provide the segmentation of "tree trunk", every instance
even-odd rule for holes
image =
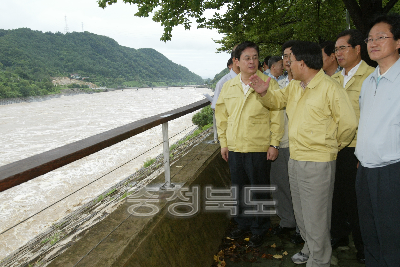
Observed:
[[[376,16],[380,14],[385,14],[389,12],[398,1],[399,0],[391,0],[387,3],[385,7],[382,6],[382,0],[360,0],[359,3],[355,0],[342,0],[345,5],[356,28],[362,32],[366,36],[368,33],[369,28],[371,23]]]
[[[382,6],[382,0],[359,0],[359,5],[356,0],[343,0],[344,3],[354,24],[356,28],[362,32],[365,37],[368,35],[370,25],[377,15],[384,14],[388,13],[399,0],[391,0],[387,3],[385,7]],[[362,59],[368,64],[375,67],[377,66],[376,62],[371,60],[368,55],[365,46],[362,52]]]

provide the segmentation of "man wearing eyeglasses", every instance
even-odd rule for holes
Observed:
[[[400,15],[384,15],[375,20],[366,40],[369,58],[377,62],[378,66],[373,73],[366,78],[362,86],[359,100],[360,110],[360,116],[355,153],[360,163],[357,171],[356,186],[357,200],[362,238],[364,243],[366,266],[399,266],[400,244],[400,110],[400,58],[399,54],[400,42]]]
[[[252,208],[245,205],[244,197],[245,187],[269,186],[269,176],[271,163],[278,155],[279,140],[283,137],[283,114],[278,111],[271,111],[262,105],[257,99],[257,94],[250,85],[250,76],[256,74],[264,81],[269,78],[258,70],[258,60],[259,50],[257,44],[250,42],[243,42],[235,50],[236,63],[240,69],[240,73],[234,78],[224,84],[216,104],[215,113],[217,124],[218,135],[221,147],[221,154],[223,159],[228,162],[231,175],[231,185],[238,187],[239,214],[234,218],[238,225],[227,235],[232,239],[239,238],[248,232],[252,233],[249,243],[250,248],[262,245],[265,234],[270,226],[270,218],[265,214],[249,215],[243,212]],[[250,197],[253,200],[268,199],[269,192],[257,193]],[[271,83],[277,87],[277,83],[274,79]]]
[[[259,93],[258,100],[265,106],[272,109],[285,107],[289,120],[289,141],[290,157],[288,166],[289,170],[289,179],[293,205],[296,221],[305,243],[301,251],[292,256],[292,261],[297,264],[307,263],[307,266],[330,266],[332,251],[330,242],[331,204],[335,172],[336,158],[338,150],[348,145],[353,138],[357,127],[355,114],[348,97],[344,90],[321,69],[323,65],[320,45],[310,42],[296,41],[291,49],[290,62],[293,79],[286,88],[274,90],[274,85],[263,81],[254,75],[250,78],[254,90]]]
[[[357,260],[361,263],[365,263],[364,249],[359,224],[355,186],[355,182],[357,171],[357,159],[354,154],[357,138],[357,133],[350,144],[339,151],[336,162],[336,170],[334,192],[332,203],[331,244],[334,249],[340,246],[348,246],[349,242],[349,234],[352,233],[354,244],[357,250]],[[365,46],[363,35],[359,30],[354,29],[350,29],[342,32],[338,35],[335,46],[335,54],[338,61],[343,70],[337,73],[332,76],[345,90],[349,97],[358,121],[360,116],[359,101],[359,97],[363,81],[374,71],[374,68],[369,66],[361,58],[361,53]]]

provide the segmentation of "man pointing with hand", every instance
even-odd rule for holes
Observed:
[[[258,100],[264,106],[271,109],[279,109],[285,107],[289,122],[289,141],[290,157],[288,167],[290,186],[296,221],[305,242],[303,249],[291,257],[293,262],[299,264],[307,262],[307,266],[330,266],[332,251],[330,240],[331,210],[335,172],[336,157],[339,150],[349,144],[353,138],[357,127],[356,117],[348,96],[341,86],[322,71],[322,53],[318,44],[308,42],[296,41],[291,49],[290,62],[293,79],[288,86],[282,89],[274,90],[275,84],[270,81],[265,82],[256,75],[250,76],[251,86],[259,93]]]

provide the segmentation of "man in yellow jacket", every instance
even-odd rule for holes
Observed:
[[[257,186],[269,187],[270,160],[275,160],[278,154],[279,142],[283,135],[283,115],[278,111],[271,111],[262,105],[257,99],[257,93],[249,85],[251,75],[256,74],[263,80],[267,80],[267,76],[258,71],[258,46],[251,42],[245,42],[237,46],[235,53],[236,61],[240,68],[240,74],[224,84],[215,107],[218,135],[221,147],[221,156],[228,162],[230,169],[232,186],[237,187],[239,200],[239,214],[235,218],[238,225],[229,235],[230,238],[235,239],[240,237],[251,230],[252,234],[248,245],[252,247],[262,246],[264,235],[270,226],[270,219],[266,208],[256,214],[251,215],[247,214],[255,206],[245,206],[244,193],[249,194],[251,190],[246,192],[244,187],[249,187],[256,191]],[[251,200],[255,201],[268,198],[268,192],[264,189],[249,196]],[[273,81],[276,87],[278,82]]]
[[[349,243],[349,234],[352,233],[354,244],[357,250],[357,258],[360,263],[365,263],[364,248],[359,224],[355,185],[357,172],[357,159],[354,153],[357,139],[356,134],[351,143],[340,151],[337,158],[333,200],[332,202],[331,243],[334,250],[339,246],[347,246]],[[339,63],[343,70],[333,75],[332,78],[341,84],[348,95],[357,118],[357,125],[360,116],[359,99],[362,83],[375,69],[371,67],[361,59],[362,48],[365,44],[363,35],[359,30],[353,29],[342,31],[338,36],[335,46],[335,54]]]
[[[286,107],[287,115],[289,119],[289,141],[290,157],[288,166],[289,170],[289,180],[296,221],[305,243],[301,251],[292,256],[292,261],[297,264],[307,263],[307,266],[330,266],[332,251],[330,240],[330,221],[336,158],[339,149],[348,145],[353,138],[357,127],[356,117],[348,96],[339,84],[326,75],[322,69],[322,53],[318,44],[308,42],[296,41],[291,48],[290,62],[293,79],[288,86],[282,89],[274,90],[274,84],[263,81],[254,75],[250,78],[252,86],[259,95],[258,100],[265,106],[273,109]]]

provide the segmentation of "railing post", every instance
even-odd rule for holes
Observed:
[[[165,190],[165,189],[174,187],[173,183],[172,185],[171,182],[170,177],[170,173],[169,148],[168,128],[168,122],[166,122],[162,124],[163,144],[164,167],[165,181],[164,185],[159,189]]]
[[[213,112],[213,125],[214,139],[214,143],[218,143],[218,139],[217,130],[216,123],[215,112]]]

